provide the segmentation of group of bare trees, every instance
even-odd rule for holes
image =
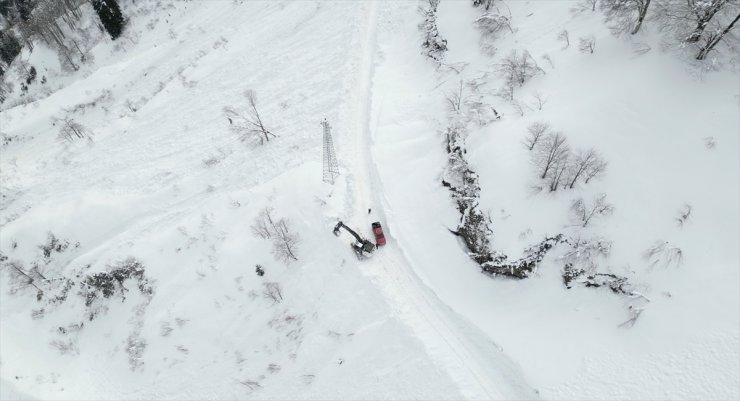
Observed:
[[[691,45],[697,47],[696,60],[704,60],[707,56],[723,39],[732,38],[733,47],[737,52],[737,39],[732,32],[740,19],[740,0],[684,0],[680,1],[668,0],[598,0],[600,9],[604,13],[605,19],[613,32],[617,34],[628,33],[633,35],[639,32],[646,21],[654,21],[659,28],[669,36],[669,41],[680,47]],[[595,4],[596,0],[588,0]]]
[[[60,119],[55,119],[54,124],[59,124],[59,139],[69,142],[73,142],[79,139],[83,139],[92,140],[92,132],[88,128],[69,117],[65,117]]]
[[[548,124],[541,122],[535,122],[529,126],[527,135],[522,143],[532,154],[532,161],[538,171],[539,178],[545,182],[551,192],[556,191],[560,188],[574,188],[579,181],[586,184],[591,180],[601,175],[606,171],[607,163],[599,153],[594,148],[571,150],[564,133],[558,132],[552,132]]]
[[[283,218],[275,218],[273,207],[264,207],[258,214],[251,228],[254,234],[259,237],[273,241],[273,253],[277,258],[286,262],[298,260],[297,255],[298,246],[300,242],[300,236],[291,228],[289,219]]]
[[[258,144],[262,145],[276,137],[265,125],[258,109],[258,102],[256,92],[250,89],[243,92],[247,102],[246,110],[242,112],[238,109],[230,107],[224,107],[224,113],[229,122],[231,130],[237,134],[243,142]]]

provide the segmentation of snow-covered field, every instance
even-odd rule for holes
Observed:
[[[641,55],[627,39],[612,37],[595,13],[571,14],[572,2],[505,2],[515,31],[501,36],[494,57],[481,54],[473,21],[481,13],[466,1],[441,1],[438,13],[439,30],[450,48],[442,69],[420,54],[418,1],[341,2],[138,2],[124,8],[131,20],[126,35],[114,44],[107,39],[94,48],[94,60],[77,72],[56,76],[56,57],[39,45],[28,61],[47,70],[59,90],[30,104],[0,111],[0,132],[15,139],[0,149],[0,253],[30,269],[37,262],[49,277],[80,277],[109,270],[132,256],[142,263],[154,295],[140,294],[130,279],[124,301],[118,294],[87,307],[76,284],[64,302],[36,301],[36,290],[19,288],[4,269],[0,286],[0,399],[740,399],[740,214],[739,78],[730,68],[698,75],[681,57],[659,50],[658,37],[649,31],[633,41],[650,44],[653,50]],[[484,276],[449,229],[460,219],[447,189],[439,182],[447,159],[442,132],[450,121],[445,98],[462,81],[487,76],[479,94],[504,116],[484,127],[469,123],[468,159],[481,178],[481,208],[491,214],[494,246],[513,256],[548,233],[613,240],[612,254],[600,262],[602,269],[628,277],[650,301],[633,327],[625,328],[630,300],[602,288],[564,288],[560,274],[564,248],[552,251],[532,278],[516,281]],[[522,140],[534,121],[544,121],[565,134],[573,147],[596,147],[610,164],[605,175],[584,186],[554,193],[532,191],[535,174]],[[493,93],[501,86],[494,67],[511,49],[527,49],[546,72],[517,89],[516,98],[531,104],[535,90],[548,98],[543,108],[526,107],[523,116]],[[229,128],[223,107],[245,108],[247,88],[257,92],[261,116],[277,137],[261,147],[244,144]],[[300,236],[296,262],[276,259],[270,241],[254,235],[251,225],[266,206]],[[382,221],[388,242],[371,260],[358,261],[345,238],[330,233],[339,219],[370,237],[370,222]],[[568,218],[571,200],[606,193],[616,211],[579,231]],[[341,174],[333,186],[322,182],[321,119],[330,121]],[[651,267],[642,254],[656,241],[666,241],[682,250],[682,263]],[[71,116],[94,133],[91,141],[61,142],[53,118]],[[598,41],[594,55],[577,52],[576,38],[593,34]],[[49,233],[71,245],[43,256]],[[674,219],[685,203],[692,206],[691,218],[680,228]],[[564,51],[556,33],[568,28],[573,44]],[[265,276],[254,274],[256,264],[264,266]]]

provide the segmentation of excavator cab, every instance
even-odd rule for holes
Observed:
[[[360,259],[370,257],[375,249],[375,244],[374,244],[368,240],[363,238],[359,235],[353,230],[344,224],[343,222],[339,221],[333,230],[334,235],[339,236],[342,228],[351,234],[355,239],[355,240],[351,245],[354,251]]]

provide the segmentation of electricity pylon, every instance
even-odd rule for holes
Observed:
[[[339,175],[338,164],[335,153],[331,133],[331,127],[325,118],[321,123],[323,127],[323,181],[333,185],[336,177]]]

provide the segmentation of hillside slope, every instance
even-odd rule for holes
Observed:
[[[72,279],[63,302],[50,297],[65,290],[53,281],[38,302],[33,288],[3,275],[0,340],[2,380],[31,396],[43,399],[157,399],[248,398],[268,399],[531,398],[534,394],[509,360],[482,335],[445,306],[417,280],[397,246],[390,245],[370,261],[358,261],[345,240],[329,234],[339,218],[369,235],[369,218],[383,218],[373,164],[366,160],[370,91],[375,53],[376,22],[400,12],[417,19],[416,9],[405,4],[355,4],[316,2],[258,3],[216,3],[175,3],[159,8],[128,8],[133,17],[125,50],[104,43],[95,48],[95,66],[68,78],[72,83],[40,101],[2,111],[3,133],[19,139],[3,147],[2,165],[3,201],[1,250],[11,264],[29,270],[38,265],[46,277]],[[244,107],[246,89],[256,90],[261,114],[277,137],[262,147],[239,142],[222,111],[225,106]],[[285,263],[271,254],[271,242],[254,235],[250,226],[263,208],[272,207],[275,218],[289,218],[289,228],[299,234],[298,260]],[[123,282],[128,291],[88,302],[85,277],[132,265],[131,256],[142,265],[153,294],[139,293],[133,279]],[[318,123],[323,117],[332,123],[342,175],[334,187],[321,183],[321,129]],[[92,139],[66,143],[57,139],[58,117],[70,117],[93,132]],[[265,268],[265,276],[254,274],[257,263]],[[42,51],[31,62],[45,64]],[[372,217],[363,212],[370,206],[376,211]]]
[[[447,303],[494,339],[522,368],[527,379],[547,399],[734,399],[740,394],[740,359],[739,216],[739,152],[738,77],[732,70],[701,73],[679,56],[660,50],[660,37],[649,30],[634,38],[613,38],[597,13],[572,14],[573,2],[498,2],[499,12],[510,18],[513,32],[505,30],[495,42],[496,55],[484,55],[479,49],[480,33],[472,22],[483,12],[464,2],[441,2],[437,13],[439,32],[450,48],[438,73],[419,73],[424,62],[410,55],[415,47],[400,41],[380,50],[388,56],[377,72],[383,86],[374,108],[377,127],[374,149],[398,241],[420,276]],[[534,277],[525,280],[487,279],[465,253],[464,244],[449,233],[461,219],[447,189],[440,183],[447,160],[443,135],[450,123],[449,99],[463,82],[463,99],[493,106],[502,117],[481,125],[477,113],[467,109],[467,157],[481,181],[480,208],[492,218],[493,246],[513,258],[545,236],[560,233],[579,239],[599,238],[613,243],[609,256],[595,260],[600,271],[625,277],[651,301],[644,305],[606,289],[564,288],[561,273],[567,246],[558,247],[543,261]],[[555,192],[532,190],[539,184],[535,167],[530,164],[531,154],[523,144],[530,123],[547,122],[554,131],[563,131],[574,148],[595,147],[609,163],[606,175],[587,184]],[[544,72],[514,91],[524,114],[497,94],[503,83],[499,66],[512,50],[528,50]],[[616,211],[580,230],[567,210],[573,200],[582,197],[588,201],[604,192]],[[682,262],[646,259],[645,251],[658,240],[682,250]],[[577,51],[578,37],[595,36],[597,45],[593,55]],[[645,308],[632,328],[619,326],[629,319],[629,306]],[[691,218],[681,227],[675,220],[684,204],[691,205]],[[570,32],[571,45],[567,50],[557,36],[564,28]],[[538,93],[546,100],[540,111],[534,95]],[[406,37],[413,36],[413,27],[405,27]]]

